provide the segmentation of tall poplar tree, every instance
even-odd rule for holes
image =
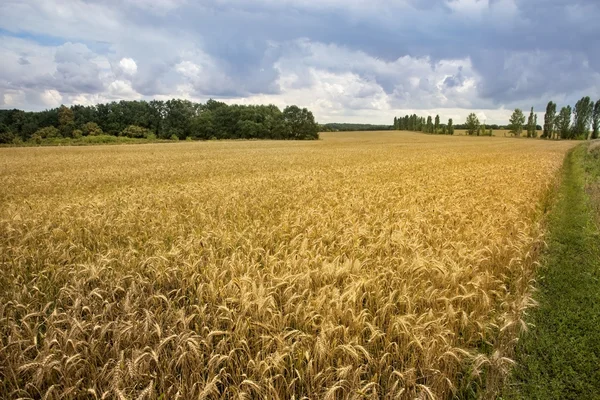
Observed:
[[[546,138],[551,139],[553,138],[554,126],[556,115],[556,104],[551,101],[547,104],[546,112],[544,118],[544,124],[542,138]]]

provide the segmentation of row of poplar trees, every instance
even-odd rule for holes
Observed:
[[[589,96],[580,99],[572,109],[570,105],[564,106],[557,114],[557,104],[551,101],[547,105],[544,119],[543,132],[540,138],[553,139],[596,139],[599,137],[600,123],[600,100],[593,102]],[[525,117],[521,109],[515,109],[511,116],[509,128],[511,133],[517,136],[522,134],[524,127],[527,129],[527,137],[537,137],[536,124],[537,126],[537,115],[535,115],[532,107],[526,126],[525,124]]]
[[[411,115],[407,115],[403,117],[394,117],[394,130],[419,131],[426,133],[439,134],[443,134],[454,135],[454,128],[453,121],[450,117],[447,124],[441,124],[439,115],[435,115],[435,120],[430,116],[426,117],[420,117],[415,114]]]

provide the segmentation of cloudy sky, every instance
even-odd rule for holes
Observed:
[[[311,109],[319,122],[352,122],[391,123],[394,115],[439,113],[443,119],[451,117],[461,123],[471,109],[489,123],[505,123],[514,107],[542,111],[550,99],[561,105],[571,104],[584,95],[600,99],[600,0],[210,0],[1,0],[0,11],[0,108],[43,109],[65,104],[92,104],[122,99],[185,98],[201,102],[213,97],[230,103],[273,103],[279,106],[294,104]]]

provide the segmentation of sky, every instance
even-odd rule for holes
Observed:
[[[409,114],[436,115],[461,124],[471,111],[488,124],[506,124],[513,108],[535,109],[541,122],[547,101],[553,100],[560,106],[572,104],[585,95],[600,100],[600,0],[212,0],[1,0],[0,5],[0,109],[41,110],[58,106],[127,100],[184,98],[201,102],[214,98],[228,103],[294,105],[311,109],[319,123],[344,122],[392,124],[394,116]]]

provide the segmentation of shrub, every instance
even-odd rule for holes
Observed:
[[[53,138],[57,138],[62,136],[59,130],[53,126],[50,126],[39,129],[33,136],[37,135],[41,137],[39,138],[46,139]]]
[[[126,136],[132,138],[147,138],[151,133],[151,131],[145,128],[138,126],[134,125],[130,125],[121,132],[121,136]]]
[[[0,143],[4,144],[8,143],[12,143],[15,138],[15,135],[10,131],[6,130],[2,132],[0,132]]]
[[[177,135],[173,134],[170,136],[170,140],[177,141],[179,140],[179,137]]]
[[[41,144],[42,142],[42,137],[37,133],[36,133],[31,136],[30,141],[36,144]]]
[[[112,143],[117,142],[121,140],[127,140],[123,138],[119,138],[111,135],[107,135],[103,134],[104,135],[82,137],[82,142],[84,143],[91,144],[95,144]]]
[[[94,122],[88,122],[82,126],[82,131],[84,136],[92,136],[103,135],[103,132],[99,125]]]
[[[82,130],[76,129],[72,131],[72,137],[75,139],[80,139],[83,135],[83,134]]]

